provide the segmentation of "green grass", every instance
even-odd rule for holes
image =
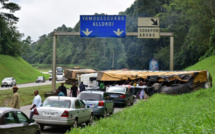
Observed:
[[[0,55],[0,81],[4,79],[2,78],[9,77],[14,77],[16,79],[17,83],[18,84],[22,83],[35,82],[36,78],[39,76],[44,76],[47,80],[49,76],[50,75],[44,74],[40,72],[34,68],[24,60],[20,57],[14,57],[6,55]]]
[[[32,101],[34,97],[34,91],[37,90],[38,90],[40,95],[42,98],[43,101],[45,98],[45,93],[50,92],[51,92],[52,87],[51,83],[50,85],[40,86],[32,87],[20,88],[19,87],[18,92],[20,96],[20,106],[24,106],[27,105],[32,104]],[[9,106],[10,100],[13,94],[13,93],[12,89],[7,89],[9,90],[0,90],[1,97],[0,98],[0,106],[7,106],[5,107]],[[69,88],[72,86],[70,85],[65,84],[66,89],[67,88]],[[56,87],[60,86],[60,83],[58,83],[57,82]]]
[[[135,105],[131,107],[126,108],[121,112],[115,114],[108,118],[96,121],[95,125],[82,128],[72,129],[71,131],[66,133],[75,134],[112,134],[112,133],[117,134],[141,134],[139,133],[146,134],[183,134],[181,133],[194,134],[206,133],[210,134],[215,133],[215,88],[214,87],[207,89],[202,89],[188,94],[178,95],[173,96],[169,95],[158,94],[154,95],[146,101],[141,101]],[[215,56],[207,58],[192,66],[185,69],[186,70],[208,70],[213,78],[215,78]],[[213,86],[215,83],[213,79]]]

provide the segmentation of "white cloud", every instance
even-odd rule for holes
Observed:
[[[20,32],[25,34],[25,37],[30,35],[35,42],[38,38],[38,37],[44,34],[48,34],[56,28],[63,25],[64,24],[69,27],[74,27],[77,22],[79,21],[80,17],[80,15],[93,15],[96,13],[104,13],[110,15],[117,15],[119,12],[124,11],[133,4],[135,0],[11,0],[21,6],[21,10],[16,12],[15,14],[18,18],[19,16],[19,22],[17,24],[18,29]]]

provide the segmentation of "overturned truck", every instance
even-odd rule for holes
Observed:
[[[209,73],[209,72],[204,70],[198,71],[149,71],[123,70],[113,70],[109,71],[102,71],[98,72],[97,80],[101,83],[103,83],[106,85],[116,85],[116,84],[120,85],[127,84],[131,84],[140,81],[144,81],[146,82],[148,87],[152,87],[153,85],[159,83],[157,84],[161,85],[157,91],[152,91],[154,93],[147,93],[150,94],[156,93],[155,92],[167,94],[177,94],[188,93],[201,88],[208,88],[212,86],[212,78]],[[146,92],[150,92],[151,91],[146,91]]]

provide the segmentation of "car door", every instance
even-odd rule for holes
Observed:
[[[85,106],[84,102],[81,100],[79,100],[80,105],[81,109],[82,117],[83,115],[83,120],[84,122],[88,121],[90,117],[90,113],[89,110],[86,109]]]
[[[84,117],[80,104],[79,100],[76,100],[75,103],[75,109],[77,110],[75,110],[78,116],[78,123],[80,123],[84,122]]]
[[[111,113],[113,110],[113,106],[114,104],[112,100],[111,99],[110,95],[106,93],[104,93],[104,96],[103,94],[105,108],[107,109],[107,113]]]
[[[17,118],[16,119],[15,115],[13,111],[9,112],[8,112],[4,114],[4,120],[5,124],[4,122],[5,131],[3,131],[7,134],[16,134],[21,133],[22,126],[19,124]]]
[[[29,125],[29,120],[27,116],[23,113],[20,111],[16,111],[15,113],[18,119],[20,126],[22,126],[21,130],[21,134],[26,134],[35,133],[34,130],[35,130],[32,125]]]

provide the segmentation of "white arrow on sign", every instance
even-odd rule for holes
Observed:
[[[86,31],[82,31],[86,36],[90,35],[93,31],[89,31],[89,29],[86,29]]]
[[[117,29],[117,31],[113,31],[116,35],[120,36],[124,31],[120,31],[120,29]]]

